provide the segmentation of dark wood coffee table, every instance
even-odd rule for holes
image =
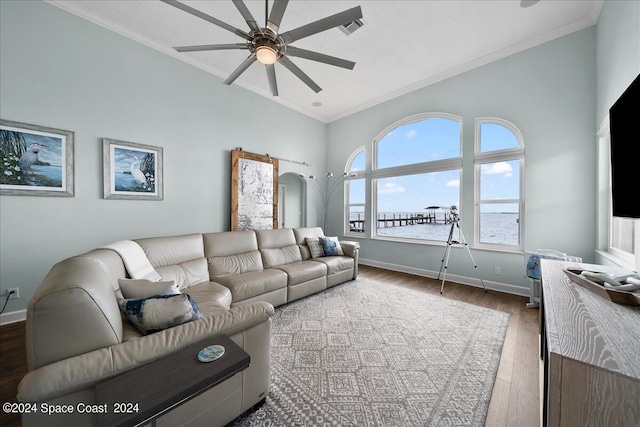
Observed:
[[[107,380],[96,386],[96,398],[99,405],[106,405],[106,413],[98,414],[98,426],[136,426],[145,424],[229,378],[249,366],[251,356],[225,335],[209,338],[166,356]],[[224,356],[212,362],[206,363],[198,361],[197,354],[202,348],[215,344],[225,346]]]

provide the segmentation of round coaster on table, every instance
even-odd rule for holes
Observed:
[[[202,362],[210,362],[218,359],[224,354],[225,350],[224,346],[218,345],[211,345],[206,347],[199,351],[198,356],[198,360]]]

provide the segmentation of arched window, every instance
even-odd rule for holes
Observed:
[[[514,250],[523,250],[522,238],[524,203],[524,144],[521,132],[512,124],[499,118],[477,118],[476,122],[475,143],[475,247]]]
[[[365,183],[366,153],[365,147],[363,146],[354,151],[354,152],[347,161],[345,170],[347,174],[344,183],[345,205],[345,221],[344,234],[359,235],[361,237],[367,228],[365,224],[365,201],[366,196]],[[350,175],[357,174],[354,176]]]
[[[442,227],[452,205],[460,206],[460,185],[462,173],[462,117],[441,113],[426,113],[409,117],[393,124],[383,131],[374,141],[372,180],[372,226],[371,234],[373,238],[408,241],[448,241],[449,227]]]

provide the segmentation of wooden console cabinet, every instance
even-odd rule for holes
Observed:
[[[640,307],[627,306],[613,303],[570,281],[563,271],[567,266],[598,271],[618,271],[603,266],[547,260],[543,259],[540,318],[541,340],[541,357],[544,362],[543,403],[542,426],[640,426]]]

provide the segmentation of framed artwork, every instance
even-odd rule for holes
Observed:
[[[9,195],[51,196],[72,197],[74,193],[74,132],[29,124],[0,120],[0,194]]]
[[[103,138],[103,165],[104,199],[112,199],[159,200],[163,200],[163,148]]]
[[[232,150],[232,169],[231,192],[232,198],[231,231],[244,230],[278,229],[278,159],[237,150]]]

